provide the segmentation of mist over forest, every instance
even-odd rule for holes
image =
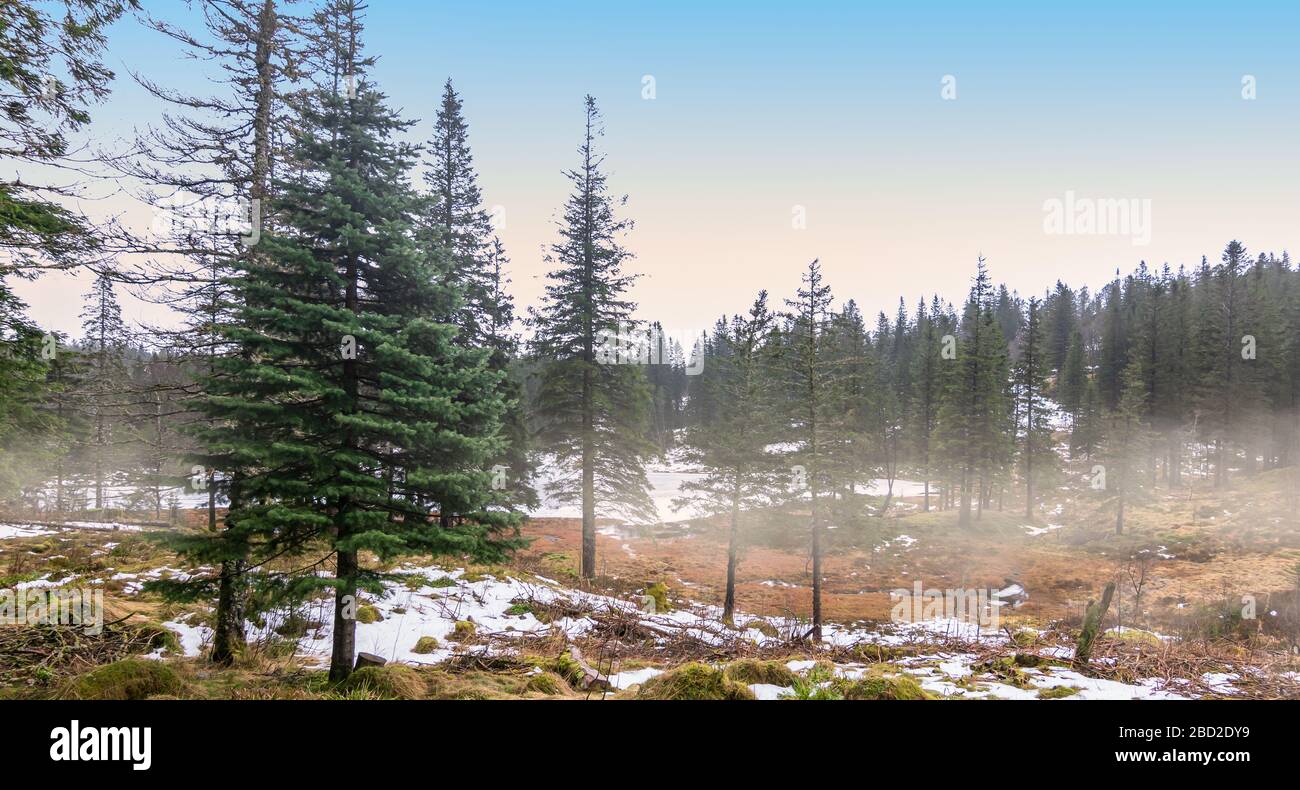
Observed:
[[[540,300],[520,300],[509,250],[474,155],[479,126],[455,77],[429,75],[427,107],[396,107],[379,78],[364,5],[356,0],[194,0],[188,27],[130,0],[0,3],[0,155],[10,162],[0,193],[0,699],[606,700],[1277,699],[1300,696],[1300,272],[1287,252],[1229,236],[1195,259],[1166,261],[1146,203],[1106,202],[1141,244],[1102,282],[1061,269],[1053,288],[1024,293],[999,269],[997,248],[969,260],[967,290],[939,294],[918,258],[909,292],[890,293],[837,283],[818,257],[796,258],[760,289],[715,288],[712,327],[682,333],[635,302],[636,283],[667,265],[636,252],[636,180],[619,175],[600,100],[577,89],[565,111],[574,147],[553,178],[567,190],[542,256],[547,272]],[[221,75],[193,93],[175,75],[119,71],[113,36],[138,27]],[[71,271],[85,284],[76,333],[41,325],[22,285]],[[124,79],[168,109],[140,120],[123,151],[89,143]],[[150,212],[148,228],[85,213],[81,189],[111,184]],[[124,319],[124,300],[149,302],[161,321]],[[433,131],[418,146],[409,140],[419,115]],[[1044,225],[1044,233],[1090,234],[1090,227]],[[897,305],[871,316],[860,304]]]

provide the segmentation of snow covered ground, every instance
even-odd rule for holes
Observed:
[[[512,577],[466,580],[462,570],[409,566],[398,571],[429,583],[386,583],[384,595],[364,597],[366,605],[374,606],[382,619],[357,625],[357,649],[394,661],[416,665],[441,663],[451,657],[457,650],[456,622],[472,621],[480,638],[467,650],[497,653],[510,651],[514,641],[528,634],[559,630],[571,638],[582,635],[596,624],[591,616],[560,617],[546,624],[524,609],[520,602],[564,603],[591,611],[614,610],[636,615],[644,625],[664,630],[683,630],[705,642],[717,644],[737,634],[719,624],[717,607],[695,606],[658,614],[638,613],[637,605],[627,600],[573,590],[546,579],[527,581]],[[1168,699],[1185,698],[1153,678],[1132,684],[1087,677],[1065,667],[1026,668],[1027,687],[1018,687],[981,674],[976,668],[977,654],[951,648],[898,660],[895,668],[914,677],[924,689],[939,695],[972,698],[1037,699],[1039,691],[1067,685],[1077,690],[1069,699]],[[954,644],[948,640],[964,640],[970,644],[1004,644],[1006,635],[958,620],[935,620],[921,623],[828,625],[825,634],[827,646],[879,645]],[[315,625],[299,643],[299,655],[320,666],[327,662],[331,645],[332,601],[326,598],[301,608],[297,614]],[[197,656],[211,638],[210,628],[188,624],[184,618],[163,624],[177,632],[186,656]],[[609,678],[615,689],[624,689],[662,673],[662,669],[649,667],[615,673]],[[791,693],[792,688],[755,683],[751,688],[759,699],[777,699]],[[870,669],[865,663],[837,663],[833,671],[842,678],[859,679]],[[253,639],[274,638],[275,629],[285,622],[283,614],[249,630]],[[738,637],[760,644],[781,642],[755,628],[742,627]],[[763,618],[783,635],[799,630],[803,624],[781,618]],[[1231,682],[1237,676],[1225,673],[1212,679],[1223,693],[1233,693]],[[418,640],[432,636],[439,646],[428,654],[414,652]],[[788,662],[790,670],[806,674],[816,662],[810,659]],[[737,622],[747,625],[757,620],[752,615],[738,614]]]
[[[711,646],[742,638],[760,646],[776,646],[807,628],[807,622],[781,617],[759,618],[741,611],[735,615],[739,630],[722,625],[720,608],[692,602],[668,612],[645,613],[632,600],[571,589],[544,577],[506,574],[467,577],[463,569],[409,565],[396,569],[402,580],[385,582],[382,595],[361,594],[359,604],[373,608],[373,622],[358,618],[356,648],[398,663],[437,664],[461,650],[495,653],[513,651],[520,639],[531,634],[561,633],[570,639],[584,635],[597,625],[596,614],[615,612],[634,619],[665,643],[670,635],[685,634]],[[832,623],[824,626],[824,646],[807,648],[815,654],[836,647],[871,645],[920,647],[921,654],[893,661],[894,668],[912,675],[925,690],[947,696],[1035,699],[1042,690],[1068,685],[1076,690],[1068,699],[1167,699],[1188,696],[1187,680],[1165,684],[1153,678],[1127,683],[1087,677],[1065,667],[1046,665],[1021,669],[1025,680],[1015,686],[980,670],[976,646],[1006,645],[1006,634],[958,619],[907,623]],[[329,595],[300,606],[292,616],[306,624],[306,632],[297,642],[297,653],[311,664],[324,665],[331,649],[333,600]],[[186,578],[212,569],[161,567],[130,574],[106,568],[101,578],[70,576],[51,581],[50,574],[20,584],[32,588],[124,581],[123,595],[138,595],[147,579]],[[212,639],[211,629],[188,614],[163,624],[177,633],[185,656],[198,656]],[[247,627],[253,640],[277,640],[291,613],[281,611]],[[1242,675],[1230,669],[1206,675],[1200,682],[1220,695],[1240,693],[1234,684]],[[0,540],[56,533],[58,528],[29,524],[0,524]],[[610,681],[618,689],[653,678],[659,669],[643,668],[615,673]],[[774,699],[790,693],[789,688],[756,684],[752,689],[760,699]],[[67,528],[136,530],[135,525],[76,522]],[[847,679],[860,676],[867,665],[841,662],[834,671]],[[1038,655],[1068,661],[1073,651],[1067,646],[1038,649]],[[462,646],[457,623],[472,622],[477,635],[472,644]],[[537,606],[576,614],[540,620],[532,609]],[[435,638],[437,647],[427,652],[415,652],[422,637]],[[813,663],[793,662],[790,669],[806,673]],[[905,549],[911,540],[901,535],[894,543]],[[115,544],[106,540],[101,551]]]
[[[665,523],[699,518],[707,514],[705,510],[689,505],[678,507],[672,501],[681,496],[683,483],[700,479],[703,475],[671,453],[667,462],[647,467],[647,479],[650,485],[650,495],[661,522]],[[559,502],[550,488],[560,477],[552,459],[545,458],[538,464],[536,485],[541,501],[539,507],[529,512],[531,516],[558,518],[581,518],[580,505]],[[895,479],[892,486],[893,498],[923,496],[924,484],[920,482]],[[858,494],[884,496],[889,489],[889,482],[882,478],[854,487]],[[617,517],[612,513],[603,513],[598,510],[597,517]]]
[[[0,524],[0,540],[12,538],[33,537],[51,534],[55,531],[42,526],[26,524]]]
[[[635,619],[664,643],[670,635],[685,634],[707,645],[720,645],[735,638],[773,647],[808,626],[804,622],[780,617],[760,618],[738,611],[734,631],[721,623],[719,607],[693,603],[668,612],[646,613],[630,600],[571,589],[544,577],[519,578],[514,575],[466,577],[465,570],[409,565],[396,569],[402,580],[385,582],[382,595],[361,594],[360,605],[374,608],[357,623],[357,649],[407,664],[437,664],[461,650],[497,653],[515,650],[518,640],[531,634],[560,633],[574,639],[596,627],[595,614],[614,612]],[[1172,690],[1153,678],[1130,684],[1088,677],[1061,666],[1022,669],[1026,681],[1015,686],[981,673],[974,645],[1005,645],[1007,635],[961,620],[934,620],[915,623],[832,623],[823,628],[825,644],[812,652],[863,645],[923,646],[925,653],[894,661],[894,668],[912,675],[927,691],[948,696],[1034,699],[1041,690],[1065,685],[1077,689],[1070,699],[1163,699],[1184,697],[1177,682]],[[306,624],[306,632],[297,642],[297,653],[311,664],[325,664],[332,644],[333,599],[327,595],[298,607],[293,616]],[[48,575],[21,584],[31,588],[124,581],[123,595],[137,595],[147,579],[182,578],[212,570],[162,567],[134,574],[105,569],[102,578],[65,577],[51,582]],[[187,614],[163,624],[177,634],[184,656],[199,656],[213,637],[211,629]],[[251,639],[274,640],[291,615],[286,611],[267,616],[260,624],[247,623]],[[616,689],[642,683],[662,670],[648,667],[614,673],[610,681]],[[1220,694],[1239,693],[1232,683],[1241,677],[1234,671],[1207,674],[1201,681]],[[0,539],[45,534],[46,530],[28,525],[0,524]],[[758,684],[751,688],[760,699],[775,699],[791,693],[789,688]],[[838,663],[833,671],[845,678],[859,678],[868,668],[864,664]],[[472,644],[461,646],[457,626],[461,622],[473,623],[476,634]],[[532,608],[546,605],[549,611],[571,611],[574,615],[539,619]],[[437,646],[427,652],[415,651],[422,637],[434,637]],[[792,671],[808,672],[812,660],[790,662]],[[1053,648],[1055,658],[1069,659],[1069,648]]]
[[[0,523],[0,540],[12,538],[32,537],[55,534],[62,529],[82,529],[129,532],[139,532],[143,529],[140,525],[115,522],[68,521],[59,523],[39,524]]]

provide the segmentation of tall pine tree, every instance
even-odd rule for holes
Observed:
[[[596,141],[604,131],[594,97],[585,97],[585,126],[578,168],[565,172],[573,190],[564,208],[559,241],[551,246],[547,261],[554,265],[543,303],[530,314],[535,334],[531,348],[540,365],[537,395],[533,408],[542,444],[552,450],[559,473],[549,492],[557,501],[582,503],[581,577],[592,578],[596,570],[595,518],[598,509],[646,520],[658,518],[649,498],[644,461],[655,449],[645,437],[650,405],[644,371],[618,355],[623,341],[631,342],[633,304],[624,296],[635,278],[621,270],[631,254],[620,243],[632,222],[616,217],[616,201],[610,193]]]

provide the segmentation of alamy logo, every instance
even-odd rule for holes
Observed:
[[[1133,246],[1145,246],[1150,243],[1152,230],[1151,199],[1127,199],[1078,197],[1072,189],[1065,193],[1064,199],[1051,197],[1043,203],[1044,216],[1043,227],[1045,233],[1051,235],[1099,235],[1128,236]]]
[[[699,375],[704,369],[703,335],[694,331],[667,332],[655,325],[643,328],[621,322],[614,328],[601,328],[596,334],[595,361],[602,365],[624,365],[631,364],[648,365],[681,364],[687,376]]]
[[[952,619],[977,624],[982,628],[999,628],[999,608],[1007,602],[1002,597],[1011,594],[1013,590],[994,591],[986,589],[925,589],[921,581],[916,580],[911,590],[901,588],[891,591],[890,596],[894,603],[891,610],[891,620],[896,623],[916,623],[942,619]]]
[[[83,627],[88,635],[97,635],[102,632],[104,621],[103,589],[60,588],[54,589],[18,589],[0,589],[0,625],[69,625]]]
[[[68,727],[57,727],[51,730],[50,737],[53,741],[49,753],[52,761],[128,761],[133,763],[132,770],[148,770],[151,766],[151,727],[81,727],[78,720],[73,719]]]

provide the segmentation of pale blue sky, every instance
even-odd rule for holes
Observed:
[[[631,196],[626,211],[639,224],[627,241],[645,278],[635,288],[642,315],[681,330],[707,326],[721,313],[743,310],[760,287],[780,298],[793,290],[806,260],[820,255],[837,299],[856,298],[866,310],[893,310],[900,293],[912,305],[923,292],[961,298],[978,254],[985,254],[994,277],[1025,293],[1039,292],[1058,278],[1094,287],[1140,261],[1190,265],[1236,236],[1255,251],[1292,247],[1299,209],[1300,3],[1225,4],[1006,3],[993,10],[966,3],[736,2],[578,3],[456,3],[371,0],[366,45],[380,60],[373,77],[408,117],[421,119],[415,139],[427,138],[441,83],[450,75],[462,94],[486,202],[505,207],[507,244],[519,303],[534,303],[543,285],[542,247],[555,239],[553,219],[568,187],[560,172],[574,164],[585,92],[596,96],[605,114],[612,187]],[[177,60],[174,47],[133,23],[113,30],[110,61],[121,75],[111,104],[95,110],[94,139],[105,144],[156,121],[160,109],[126,78],[128,68],[190,90],[205,77],[198,65]],[[1071,191],[1082,197],[1149,199],[1151,244],[1138,247],[1122,236],[1054,236],[1043,233],[1043,203]],[[24,290],[37,320],[73,330],[82,284],[55,276]],[[159,15],[184,20],[183,4],[149,3]],[[946,102],[939,93],[944,75],[956,77],[956,99]],[[642,77],[655,76],[656,99],[642,99]],[[1243,100],[1241,79],[1256,79],[1257,99]],[[791,228],[794,206],[805,207],[807,229]]]

